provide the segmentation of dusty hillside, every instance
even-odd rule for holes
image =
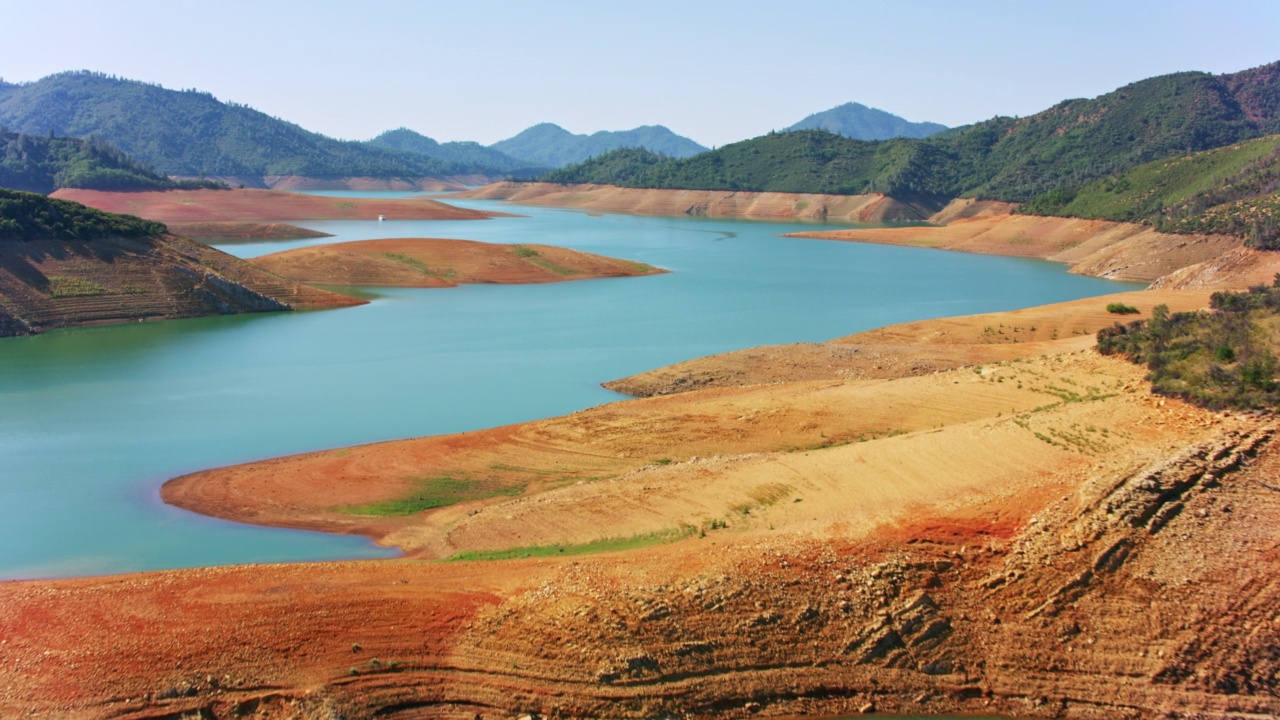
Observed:
[[[235,313],[356,305],[360,301],[286,280],[213,248],[172,235],[149,238],[82,241],[31,241],[0,244],[0,305],[11,320],[0,319],[0,336],[82,324],[187,317]],[[4,333],[6,324],[15,332]]]
[[[965,217],[962,213],[944,210],[938,217],[960,216],[939,227],[917,227],[850,229],[796,233],[788,236],[916,246],[961,251],[1046,259],[1068,264],[1075,273],[1126,281],[1151,282],[1185,267],[1213,259],[1244,246],[1241,239],[1222,235],[1176,235],[1157,232],[1145,226],[1130,223],[1023,215],[995,214]]]
[[[245,189],[231,190],[183,190],[156,192],[108,192],[63,188],[51,197],[70,200],[108,212],[128,214],[167,223],[227,222],[340,219],[347,220],[375,220],[381,215],[392,220],[467,219],[484,219],[492,214],[457,208],[426,198],[391,199],[341,198],[299,194],[272,190]]]
[[[736,217],[771,220],[835,220],[870,223],[922,220],[930,216],[937,208],[906,203],[878,194],[857,196],[754,192],[638,189],[596,185],[560,185],[545,183],[521,183],[503,182],[460,193],[455,197],[477,199],[505,200],[518,204],[554,207],[570,207],[602,212],[632,213],[646,215],[689,215],[715,217]]]
[[[485,467],[537,478],[548,492],[482,501],[434,514],[440,525],[417,530],[476,545],[582,538],[693,521],[702,528],[675,543],[611,555],[444,564],[401,561],[212,569],[0,586],[1,637],[7,662],[0,664],[0,713],[159,718],[200,711],[207,717],[456,717],[745,716],[884,712],[976,712],[1030,717],[1133,718],[1169,714],[1217,717],[1276,714],[1277,585],[1280,496],[1268,489],[1280,467],[1270,420],[1209,412],[1149,396],[1139,368],[1083,351],[916,378],[720,390],[608,406],[561,419],[438,441],[437,450],[409,458],[393,443],[328,453],[329,479],[347,473],[346,494],[360,497],[364,482],[412,468]],[[779,449],[779,445],[839,427],[853,432],[888,422],[895,432],[862,442]],[[306,457],[270,462],[287,500]],[[608,478],[557,478],[548,467],[610,473],[638,460],[643,467]],[[693,459],[717,443],[755,445],[757,452]],[[671,452],[667,465],[646,461],[658,449]]]
[[[540,283],[592,278],[634,276],[658,273],[658,269],[641,263],[616,259],[545,245],[509,245],[456,240],[418,238],[358,241],[295,249],[256,258],[253,263],[276,274],[299,282],[330,285],[376,285],[410,287],[449,287],[464,283]]]
[[[1171,273],[1153,283],[1151,288],[1164,289],[1242,289],[1256,285],[1271,285],[1280,269],[1280,252],[1258,250],[1246,247],[1238,247],[1220,255]]]
[[[1164,303],[1173,311],[1190,311],[1208,307],[1210,291],[1163,291],[1147,290],[1090,298],[1006,312],[944,318],[894,325],[820,343],[805,343],[751,348],[691,360],[604,383],[611,390],[635,396],[663,395],[710,387],[732,387],[763,383],[818,380],[885,379],[924,375],[956,368],[1037,356],[1056,349],[1092,347],[1095,332],[1116,322],[1149,317],[1153,307]],[[1119,316],[1105,310],[1113,302],[1139,309],[1136,315]]]

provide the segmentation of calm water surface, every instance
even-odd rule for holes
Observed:
[[[340,310],[197,319],[75,329],[0,341],[0,579],[86,575],[218,564],[386,556],[394,553],[359,538],[260,528],[204,518],[160,503],[157,488],[168,478],[204,468],[356,443],[475,429],[551,416],[621,399],[598,383],[689,358],[762,344],[820,341],[899,321],[1007,309],[1125,290],[1137,286],[1068,275],[1061,266],[1044,262],[916,249],[777,237],[808,225],[696,219],[646,218],[503,206],[475,201],[457,204],[520,213],[523,217],[476,221],[303,222],[336,238],[219,246],[242,258],[333,241],[388,237],[449,237],[513,243],[545,243],[651,263],[674,271],[661,276],[526,286],[468,286],[452,289],[376,289],[370,305]]]

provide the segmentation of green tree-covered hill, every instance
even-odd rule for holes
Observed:
[[[154,85],[83,71],[62,73],[24,84],[0,84],[0,125],[26,134],[100,138],[165,175],[257,176],[272,175],[298,175],[314,177],[434,177],[486,171],[482,167],[441,161],[433,158],[329,138],[245,106],[221,102],[210,94],[193,90],[177,91]]]
[[[194,181],[176,182],[164,177],[100,140],[27,135],[0,130],[0,187],[48,194],[63,187],[118,191],[158,190],[182,187],[215,187],[215,183]]]
[[[74,241],[92,240],[104,237],[137,237],[158,235],[167,231],[164,225],[128,215],[121,215],[103,212],[74,202],[49,198],[39,194],[0,188],[0,242],[43,240]]]
[[[828,110],[812,114],[788,127],[786,131],[817,129],[859,140],[884,140],[899,137],[924,138],[947,129],[945,125],[929,122],[912,122],[891,113],[851,102]]]
[[[559,168],[621,148],[644,148],[650,151],[677,158],[689,157],[708,150],[707,148],[662,126],[644,126],[626,131],[601,131],[588,135],[574,134],[552,123],[542,123],[531,127],[512,137],[488,146],[530,165]]]
[[[1273,135],[1185,156],[1155,161],[1079,187],[1066,187],[1039,196],[1021,209],[1026,213],[1143,222],[1167,232],[1220,233],[1245,237],[1256,247],[1275,248],[1280,245],[1280,135]]]
[[[1051,191],[1077,186],[1153,161],[1228,145],[1280,131],[1280,67],[1279,63],[1231,75],[1186,72],[1143,80],[1091,100],[1069,100],[1028,118],[998,118],[919,139],[900,138],[876,142],[857,141],[816,130],[776,133],[730,145],[686,159],[642,160],[632,155],[633,166],[624,166],[620,158],[600,157],[546,176],[555,182],[601,182],[640,187],[853,193],[866,192],[980,198],[1025,202]],[[605,168],[618,175],[615,182]]]

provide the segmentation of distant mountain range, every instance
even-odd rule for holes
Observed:
[[[412,153],[463,166],[486,168],[492,172],[523,174],[536,173],[548,170],[550,166],[520,160],[498,150],[469,141],[440,143],[429,137],[403,127],[385,132],[366,143],[371,146],[389,150]]]
[[[785,129],[789,131],[819,129],[853,139],[864,140],[884,140],[897,137],[924,138],[947,129],[945,125],[929,122],[910,122],[899,116],[854,102],[849,103],[821,112],[812,114]]]
[[[580,162],[616,149],[642,147],[652,152],[675,158],[683,158],[705,152],[707,148],[662,126],[642,126],[628,131],[600,131],[589,135],[572,133],[552,123],[542,123],[531,127],[513,137],[491,144],[490,148],[531,164],[557,168]]]
[[[405,128],[389,131],[367,142],[338,141],[242,105],[222,102],[205,92],[167,89],[159,86],[88,71],[58,73],[34,82],[18,84],[0,82],[0,130],[34,136],[94,139],[120,150],[136,165],[161,176],[232,178],[259,185],[267,178],[293,176],[326,179],[360,177],[412,180],[426,178],[527,175],[579,161],[621,147],[643,146],[672,157],[685,157],[707,149],[660,126],[647,126],[628,131],[575,135],[551,124],[541,124],[487,148],[475,142],[441,143]]]
[[[0,127],[26,134],[100,138],[123,151],[136,160],[165,175],[257,177],[294,175],[327,178],[353,176],[419,178],[485,172],[487,168],[374,147],[364,143],[335,140],[241,105],[224,103],[205,92],[170,90],[154,85],[83,71],[57,74],[23,85],[0,83]]]
[[[1025,119],[1001,117],[919,139],[901,138],[871,142],[854,140],[817,130],[774,133],[682,160],[665,159],[636,151],[617,151],[544,176],[547,181],[606,183],[635,187],[837,193],[877,192],[896,197],[978,197],[1020,202],[1110,176],[1151,161],[1219,147],[1280,132],[1280,62],[1228,75],[1184,72],[1142,80],[1093,99],[1068,100]]]

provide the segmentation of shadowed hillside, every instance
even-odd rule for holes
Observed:
[[[53,328],[92,323],[116,322],[361,304],[355,300],[286,281],[247,262],[195,242],[166,233],[165,226],[133,217],[99,212],[73,202],[50,199],[36,194],[0,190],[0,336],[30,334]]]

